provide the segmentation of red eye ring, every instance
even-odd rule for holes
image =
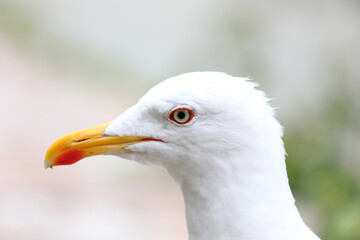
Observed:
[[[194,115],[194,114],[192,110],[187,108],[179,108],[172,111],[169,116],[169,119],[173,121],[178,124],[186,124],[190,122],[193,119]]]

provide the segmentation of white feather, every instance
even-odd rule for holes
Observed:
[[[184,197],[188,230],[190,240],[271,240],[306,240],[319,239],[305,225],[298,212],[288,182],[285,161],[285,152],[282,138],[282,127],[274,117],[274,113],[263,92],[255,89],[255,84],[244,78],[239,78],[216,72],[199,72],[184,74],[167,80],[154,87],[134,106],[120,116],[106,129],[105,134],[110,135],[146,136],[163,140],[165,142],[156,142],[152,141],[131,145],[129,153],[121,153],[121,157],[147,164],[157,164],[165,167],[181,188]],[[177,124],[169,119],[169,113],[180,106],[192,109],[195,115],[192,121],[184,125]]]

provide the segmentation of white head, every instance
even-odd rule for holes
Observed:
[[[229,156],[240,153],[247,154],[263,152],[269,150],[273,151],[272,145],[276,145],[278,153],[283,156],[284,152],[281,141],[282,131],[280,125],[274,118],[272,110],[269,106],[263,92],[255,90],[255,85],[246,79],[234,77],[223,73],[211,72],[197,72],[180,75],[164,81],[153,88],[132,107],[112,122],[106,129],[104,134],[114,136],[145,136],[164,141],[149,141],[136,144],[127,147],[132,152],[120,153],[121,157],[149,164],[159,164],[167,168],[174,167],[179,170],[195,169],[199,171],[222,167],[227,168],[255,164],[243,162],[246,160],[236,159],[237,162],[230,162]],[[188,123],[180,124],[170,117],[174,110],[183,108],[191,110],[193,117]]]

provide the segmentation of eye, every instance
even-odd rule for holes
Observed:
[[[185,124],[191,121],[194,116],[194,114],[192,110],[191,109],[183,108],[178,108],[180,109],[176,109],[170,113],[169,119],[179,124]]]

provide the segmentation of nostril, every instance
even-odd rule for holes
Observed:
[[[89,140],[89,138],[84,138],[86,139],[74,140],[74,142],[81,142]]]

